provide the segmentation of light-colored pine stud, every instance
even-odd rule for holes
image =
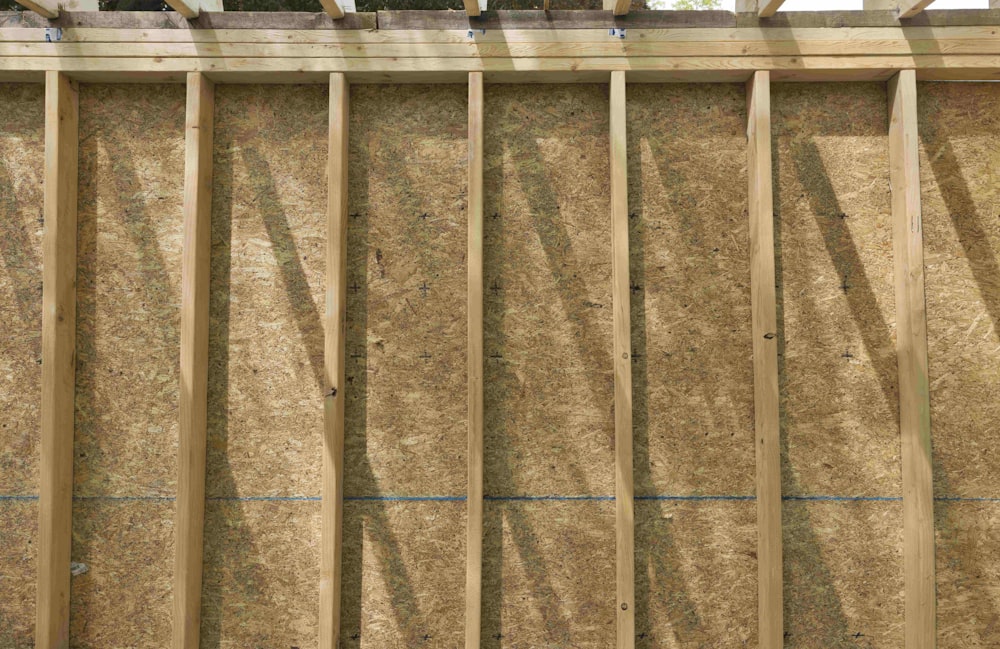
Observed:
[[[173,616],[173,649],[197,649],[199,645],[203,552],[207,424],[209,325],[209,306],[213,146],[214,85],[202,73],[188,73],[185,136],[184,233],[182,259],[182,281],[180,344],[180,376],[178,478]]]
[[[612,71],[610,87],[610,155],[612,255],[612,280],[614,375],[616,534],[617,649],[634,649],[635,641],[634,554],[634,499],[631,354],[627,161],[626,80],[624,71]]]
[[[343,490],[346,368],[347,252],[348,193],[348,148],[349,84],[343,72],[330,75],[329,98],[329,122],[327,232],[324,361],[324,425],[322,474],[321,557],[320,584],[319,649],[339,649],[342,567]]]
[[[755,442],[758,531],[758,608],[759,646],[763,649],[780,649],[783,645],[782,545],[777,333],[770,99],[770,72],[758,70],[748,82],[748,161],[752,341],[754,377]]]
[[[69,649],[70,565],[71,553],[75,377],[78,155],[78,90],[76,84],[61,72],[49,71],[45,77],[45,153],[42,324],[42,364],[40,484],[37,576],[36,649]]]
[[[483,73],[472,71],[469,75],[468,108],[468,321],[468,465],[466,607],[466,649],[478,649],[480,645],[481,619],[483,521],[483,362],[483,178],[484,96]]]
[[[922,237],[922,229],[918,142],[916,74],[914,70],[902,70],[888,83],[890,178],[892,197],[893,236],[899,394],[899,417],[902,457],[904,544],[904,594],[905,602],[904,649],[933,649],[935,645],[935,553],[931,442]]]

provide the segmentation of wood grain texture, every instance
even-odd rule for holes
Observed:
[[[319,633],[319,649],[338,649],[340,645],[340,623],[342,567],[345,401],[347,281],[348,164],[349,84],[342,73],[330,76],[328,180],[326,271],[326,299],[324,353],[324,370],[325,380],[322,485],[322,506]]]
[[[45,124],[46,128],[44,209],[43,272],[41,437],[38,575],[36,649],[66,649],[69,645],[69,606],[72,503],[75,372],[77,195],[79,99],[76,84],[62,73],[46,72]]]
[[[770,17],[775,14],[784,2],[784,0],[759,0],[758,5],[758,17]]]
[[[910,649],[932,649],[935,645],[935,557],[934,514],[928,374],[927,327],[924,280],[916,85],[916,76],[914,70],[903,70],[888,84],[889,102],[889,145],[892,206],[899,396],[899,422],[902,445],[905,611],[905,648]]]
[[[465,642],[466,649],[476,649],[480,646],[482,593],[483,501],[483,425],[484,421],[483,368],[483,157],[484,132],[483,123],[484,91],[482,73],[473,72],[469,74],[468,229],[468,439],[467,551]]]
[[[199,645],[205,492],[208,378],[209,301],[211,236],[212,165],[214,102],[214,84],[203,75],[192,72],[187,82],[185,138],[184,235],[182,258],[182,281],[180,341],[179,455],[176,521],[177,540],[175,562],[173,613],[174,618],[173,649],[196,649]]]
[[[755,442],[757,465],[759,645],[765,649],[775,649],[783,646],[782,561],[780,433],[777,350],[778,346],[775,285],[774,225],[773,204],[770,96],[770,72],[756,72],[748,84],[748,131],[749,203],[751,262],[751,296],[754,378]]]
[[[625,72],[612,72],[610,88],[610,115],[612,263],[612,294],[613,316],[615,407],[615,492],[616,502],[617,648],[628,649],[635,647],[634,509],[633,442],[632,417],[632,362],[630,306],[627,156],[626,88]]]

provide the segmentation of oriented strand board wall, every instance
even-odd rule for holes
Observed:
[[[698,646],[714,643],[730,647],[756,642],[756,510],[749,498],[755,493],[746,155],[746,99],[743,85],[636,85],[628,86],[629,172],[633,370],[636,494],[642,499],[637,505],[637,630],[640,647]],[[720,500],[676,501],[709,496]]]
[[[323,86],[218,86],[216,96],[209,371],[210,375],[205,562],[202,643],[244,646],[315,646],[318,613],[320,448],[323,421],[322,392],[323,339],[322,312],[325,270],[326,212],[327,93]]]
[[[163,646],[169,640],[177,434],[180,271],[184,150],[184,89],[176,85],[82,85],[80,91],[80,147],[78,219],[76,423],[74,457],[73,559],[85,571],[72,578],[71,633],[73,646]]]
[[[779,84],[772,89],[780,339],[779,361],[783,441],[783,495],[793,498],[784,505],[786,646],[798,648],[851,646],[862,637],[876,649],[902,646],[902,502],[878,499],[901,497],[894,319],[893,267],[888,176],[887,102],[884,84]]]
[[[608,99],[606,86],[504,86],[487,86],[485,100],[485,244],[485,492],[490,499],[485,510],[483,634],[486,647],[556,646],[605,647],[614,642],[614,503],[607,500],[573,500],[582,497],[606,498],[614,493],[610,206],[609,183]]]
[[[35,536],[37,529],[38,459],[41,344],[41,258],[44,158],[44,88],[40,85],[0,84],[0,213],[0,384],[0,646],[12,649],[33,647],[35,586]]]
[[[437,85],[433,86],[355,86],[351,88],[346,414],[344,560],[342,645],[367,648],[454,647],[462,644],[464,604],[466,453],[466,283],[467,87]]]
[[[918,89],[929,357],[936,505],[939,646],[943,649],[1000,645],[1000,603],[995,590],[1000,573],[1000,518],[998,476],[1000,457],[995,450],[1000,440],[1000,401],[997,389],[1000,366],[1000,190],[998,168],[1000,161],[1000,90],[992,84],[923,83]]]

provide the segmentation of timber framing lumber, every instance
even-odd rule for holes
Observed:
[[[342,578],[343,491],[346,369],[348,170],[349,84],[344,74],[336,73],[329,77],[329,123],[327,231],[324,360],[325,390],[322,475],[321,556],[319,604],[319,649],[337,649],[340,645],[341,582]]]
[[[900,18],[910,18],[921,12],[934,1],[932,0],[901,0],[899,8],[899,12]]]
[[[223,11],[223,5],[222,0],[166,0],[167,4],[178,13],[188,19],[193,19],[198,17],[202,11]]]
[[[197,649],[199,645],[203,553],[206,465],[209,333],[209,291],[210,283],[213,120],[214,114],[214,84],[202,74],[190,73],[187,82],[185,142],[184,226],[180,344],[179,458],[176,521],[177,538],[175,560],[173,612],[173,649]]]
[[[479,5],[478,0],[463,0],[464,7],[467,15],[470,17],[477,17],[481,16],[481,10]]]
[[[616,649],[633,649],[635,645],[634,548],[634,500],[631,351],[631,342],[627,159],[626,82],[624,71],[611,72],[610,95],[610,125],[612,265],[612,279],[614,371],[615,459],[617,627]]]
[[[631,0],[603,0],[603,9],[612,11],[614,16],[623,16],[628,14],[631,3]]]
[[[67,649],[69,644],[70,569],[72,518],[75,374],[78,156],[78,90],[76,84],[63,74],[50,71],[45,74],[45,158],[42,317],[42,371],[38,573],[35,648],[40,649]]]
[[[325,12],[332,18],[336,20],[342,19],[347,15],[342,0],[319,0]]]
[[[770,97],[770,74],[759,70],[748,83],[748,154],[751,284],[751,309],[753,349],[756,475],[758,527],[758,590],[759,646],[763,649],[778,649],[783,646],[781,481],[778,373],[777,352],[778,346],[776,304]]]
[[[899,418],[902,452],[904,551],[904,587],[905,607],[904,646],[908,649],[932,649],[935,645],[935,552],[929,387],[923,261],[922,228],[917,125],[916,76],[913,70],[902,70],[888,83],[889,113],[890,179],[892,198],[895,297],[897,316],[897,350],[899,385]]]
[[[46,18],[53,19],[59,17],[59,8],[57,3],[53,0],[17,0],[19,4],[32,11]]]
[[[484,86],[482,73],[474,72],[469,74],[468,106],[468,290],[468,465],[466,606],[465,649],[479,649],[481,633],[482,578],[484,441],[483,436],[484,413],[483,374],[484,366],[483,347],[484,343],[483,302],[483,208]]]
[[[784,0],[759,0],[758,16],[763,18],[773,16],[784,2]]]

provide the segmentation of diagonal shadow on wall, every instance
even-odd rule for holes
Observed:
[[[990,243],[990,239],[972,192],[963,176],[963,163],[957,155],[948,135],[937,127],[935,120],[924,114],[925,104],[920,104],[919,133],[927,153],[927,159],[951,222],[990,318],[994,331],[1000,329],[1000,265]],[[948,500],[936,500],[934,513],[939,553],[939,569],[945,560],[948,567],[957,571],[969,582],[978,582],[989,569],[975,551],[969,551],[968,540],[962,532],[965,525],[961,520],[962,505]],[[994,598],[980,595],[975,601],[989,612],[989,620],[980,620],[976,627],[977,636],[985,645],[997,642],[1000,619],[1000,606]],[[933,469],[935,495],[948,497],[956,495],[951,486],[948,473],[935,460]],[[929,369],[930,378],[933,382],[935,369],[932,357]],[[933,444],[934,424],[932,420],[931,432]]]

